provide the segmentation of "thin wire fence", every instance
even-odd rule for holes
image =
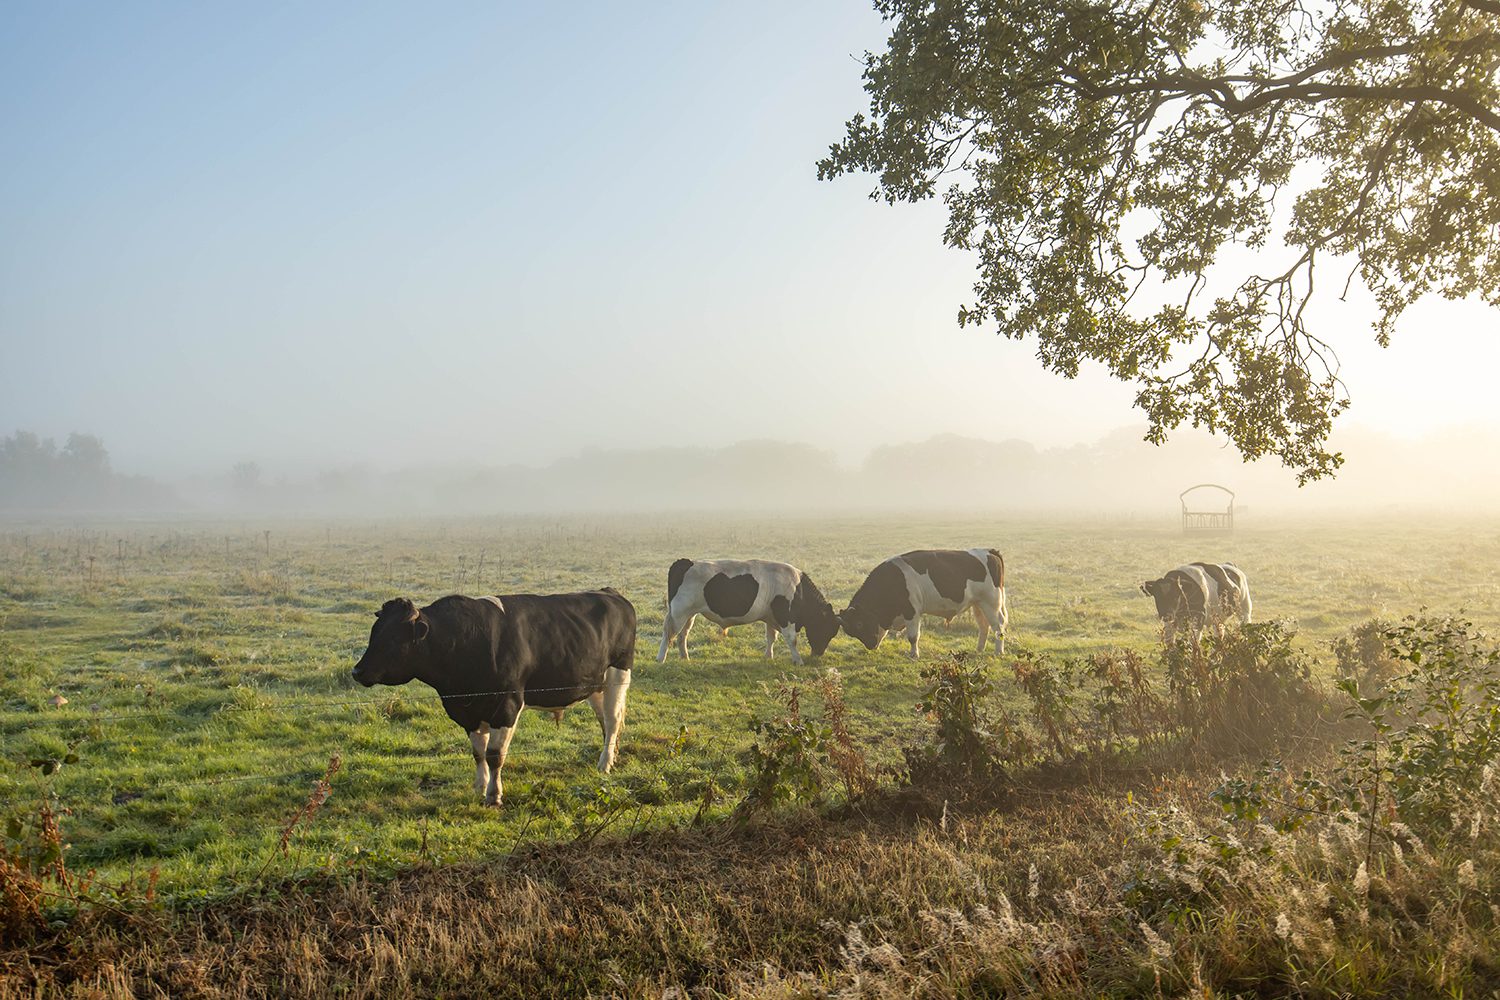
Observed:
[[[54,712],[9,710],[0,714],[0,727],[16,732],[64,723],[93,723],[168,716],[192,716],[203,709],[178,706],[108,714],[65,712],[60,708]],[[384,707],[396,702],[417,706],[431,702],[430,698],[420,699],[393,694],[380,698],[344,699],[300,699],[289,704],[299,710],[327,707]],[[589,693],[603,689],[588,685],[565,685],[567,686],[517,688],[437,696],[442,701],[483,698],[532,693],[581,692]],[[276,706],[265,704],[244,704],[233,700],[207,709],[209,715],[230,711],[263,711]],[[551,710],[544,706],[528,706],[545,710]]]

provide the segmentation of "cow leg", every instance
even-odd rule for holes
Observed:
[[[673,634],[673,618],[671,609],[669,604],[664,618],[662,638],[657,656],[657,663],[665,662]]]
[[[481,722],[476,730],[470,733],[471,746],[476,766],[476,772],[474,782],[475,792],[481,796],[485,795],[489,782],[489,767],[486,754],[490,727],[488,723]]]
[[[795,624],[789,624],[780,630],[780,634],[791,652],[791,658],[794,665],[800,666],[803,662],[797,646],[797,628]]]
[[[984,651],[990,628],[987,615],[980,605],[976,603],[973,607],[974,615],[978,630],[977,652],[981,653]]]
[[[587,699],[590,706],[593,711],[600,726],[603,737],[607,741],[608,728],[606,724],[606,718],[604,702],[604,692],[600,690],[590,694]]]
[[[773,622],[767,621],[765,624],[765,658],[769,660],[773,657],[773,648],[777,629]]]
[[[994,619],[991,623],[998,637],[997,653],[1003,656],[1005,652],[1005,642],[1008,625],[1008,600],[1005,592],[1002,587],[999,592],[997,604],[994,613]],[[996,644],[992,640],[992,645]]]
[[[500,707],[499,724],[490,727],[486,758],[491,771],[484,801],[486,805],[501,806],[503,798],[501,773],[522,704],[518,701],[506,700]]]
[[[984,636],[987,630],[994,632],[990,639],[990,644],[994,652],[1000,655],[1004,654],[1005,635],[1008,622],[1008,616],[1003,593],[996,607],[991,608],[986,605],[975,603],[976,617],[980,619],[981,639],[979,649],[982,653],[984,646]]]
[[[598,764],[598,770],[608,773],[616,759],[620,731],[625,715],[627,694],[631,681],[630,670],[611,667],[606,670],[602,702],[603,749]]]
[[[688,633],[696,619],[696,615],[689,615],[683,624],[681,630],[677,637],[677,643],[680,655],[684,660],[689,659],[687,647],[687,639]]]
[[[1176,624],[1175,618],[1164,618],[1163,635],[1163,640],[1164,644],[1169,646],[1172,644],[1175,632]]]
[[[914,660],[919,659],[920,614],[918,614],[908,623],[905,630],[906,636],[910,644],[909,656]]]

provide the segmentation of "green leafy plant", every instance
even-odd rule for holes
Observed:
[[[1383,655],[1409,668],[1387,679],[1377,692],[1364,693],[1356,677],[1345,676],[1336,683],[1348,701],[1343,717],[1360,725],[1364,733],[1345,742],[1330,767],[1288,776],[1277,761],[1263,764],[1254,777],[1228,781],[1213,794],[1223,810],[1238,821],[1267,822],[1282,830],[1296,829],[1313,816],[1352,816],[1365,832],[1369,854],[1378,831],[1388,840],[1400,823],[1426,837],[1445,837],[1462,827],[1493,797],[1492,785],[1500,762],[1500,651],[1467,621],[1452,617],[1420,617],[1382,628]]]
[[[994,779],[1004,774],[1008,766],[1032,754],[1034,748],[1008,713],[995,713],[988,705],[995,690],[985,658],[960,653],[922,669],[921,676],[928,686],[917,708],[933,725],[930,740],[904,749],[908,783],[939,783],[946,787],[960,788]]]
[[[779,717],[753,720],[750,727],[756,737],[749,751],[752,773],[748,791],[735,812],[741,818],[786,802],[808,803],[821,800],[824,786],[822,764],[828,761],[833,731],[827,723],[804,718],[801,708],[802,688],[798,680],[783,678],[777,682],[776,699],[785,709]]]

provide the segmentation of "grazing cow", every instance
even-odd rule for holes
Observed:
[[[1144,582],[1141,586],[1142,592],[1154,598],[1159,619],[1165,623],[1164,642],[1171,643],[1178,627],[1183,624],[1190,629],[1193,642],[1197,643],[1204,627],[1220,614],[1220,589],[1217,579],[1199,564],[1185,564],[1170,571],[1160,578]]]
[[[1004,559],[997,550],[977,548],[966,550],[918,550],[889,558],[873,569],[839,618],[844,631],[860,640],[870,650],[876,649],[889,629],[904,627],[913,660],[919,656],[920,619],[923,613],[950,619],[972,606],[979,627],[978,650],[982,652],[991,627],[996,631],[995,651],[1003,654],[1008,615]]]
[[[803,663],[797,648],[797,631],[805,630],[812,655],[821,655],[839,630],[838,618],[811,578],[795,567],[785,563],[762,560],[724,560],[696,561],[684,558],[674,561],[668,572],[668,601],[657,662],[664,662],[674,635],[681,656],[687,660],[687,634],[699,613],[725,630],[728,626],[764,621],[766,630],[765,656],[770,659],[778,630],[790,650],[794,665]]]
[[[476,766],[475,786],[488,806],[502,804],[501,771],[519,713],[527,705],[559,713],[564,708],[586,698],[604,731],[598,770],[607,772],[615,761],[634,657],[636,615],[632,604],[612,588],[597,591],[552,595],[519,594],[477,599],[452,595],[419,609],[405,597],[386,602],[377,614],[367,650],[353,669],[354,680],[367,687],[377,684],[400,685],[417,678],[438,690],[448,716],[469,734]]]

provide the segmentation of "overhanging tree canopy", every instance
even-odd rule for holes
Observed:
[[[950,212],[945,242],[978,253],[975,300],[959,310],[959,323],[986,325],[1011,338],[1034,337],[1045,367],[1072,378],[1087,358],[1135,385],[1155,443],[1184,422],[1226,434],[1247,459],[1275,454],[1305,481],[1333,473],[1342,459],[1326,447],[1333,419],[1348,406],[1334,351],[1308,324],[1307,303],[1327,283],[1337,295],[1361,281],[1379,306],[1374,335],[1384,345],[1404,308],[1428,293],[1500,302],[1500,0],[1129,0],[1089,3],[1058,0],[875,0],[893,28],[885,52],[864,57],[869,114],[855,116],[817,169],[824,180],[860,170],[879,176],[876,198],[914,202],[942,192]],[[1236,242],[1254,251],[1254,274],[1223,260],[1222,250]]]

